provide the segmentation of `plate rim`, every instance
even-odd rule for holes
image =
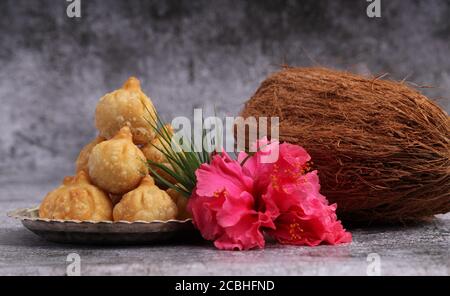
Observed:
[[[138,220],[133,222],[120,220],[121,221],[114,221],[104,220],[100,221],[84,220],[85,221],[77,220],[71,220],[53,219],[34,217],[28,217],[23,214],[29,212],[34,212],[39,210],[39,205],[34,207],[24,208],[20,208],[7,212],[7,217],[22,221],[36,221],[48,223],[59,223],[63,224],[67,223],[84,224],[105,224],[112,225],[116,224],[121,225],[144,224],[174,224],[172,223],[180,224],[191,223],[194,221],[190,218],[183,220],[179,220],[173,219],[164,221],[160,220],[148,221]]]

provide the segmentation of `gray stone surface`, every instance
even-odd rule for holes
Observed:
[[[57,184],[2,184],[0,188],[0,275],[64,275],[67,267],[66,257],[70,253],[78,253],[81,257],[81,274],[86,275],[365,275],[368,266],[367,257],[369,253],[378,253],[381,259],[381,275],[450,275],[450,215],[439,217],[429,223],[407,227],[353,229],[354,241],[350,245],[309,247],[282,246],[270,244],[263,250],[240,252],[218,251],[207,243],[194,245],[185,244],[156,246],[96,247],[84,247],[69,245],[60,245],[47,242],[25,229],[20,222],[6,217],[6,212],[13,209],[37,205],[48,190],[52,189]]]

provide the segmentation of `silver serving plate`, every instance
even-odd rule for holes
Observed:
[[[200,234],[194,227],[191,219],[184,220],[154,221],[150,222],[140,221],[133,222],[121,221],[117,222],[107,221],[81,221],[40,219],[38,213],[38,207],[33,208],[19,209],[8,213],[8,216],[20,220],[25,227],[39,236],[49,241],[60,243],[96,245],[119,245],[142,244],[151,244],[195,241],[200,238]]]

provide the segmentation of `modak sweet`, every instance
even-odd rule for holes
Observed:
[[[151,123],[155,122],[155,109],[151,100],[144,93],[141,89],[139,80],[134,77],[130,77],[126,82],[122,88],[108,94],[101,98],[97,105],[95,113],[96,126],[102,136],[110,140],[123,126],[129,126],[133,135],[133,139],[136,144],[147,144],[154,138],[155,132]]]
[[[132,135],[129,127],[125,126],[111,140],[105,141],[96,145],[92,150],[88,161],[89,175],[93,183],[102,189],[110,193],[117,195],[126,193],[136,188],[139,184],[144,176],[148,174],[148,170],[145,157],[141,150],[132,142]]]
[[[85,171],[81,171],[74,177],[66,177],[61,186],[49,193],[47,195],[41,204],[39,210],[39,218],[66,220],[93,221],[101,221],[112,220],[112,216],[113,206],[107,194],[95,186],[91,184]]]
[[[76,171],[77,173],[81,171],[89,172],[88,171],[88,160],[93,148],[98,144],[106,140],[105,139],[105,138],[98,136],[91,142],[86,145],[80,152],[78,157],[76,161]]]
[[[131,222],[136,221],[147,221],[149,222],[157,220],[164,221],[177,218],[177,207],[168,194],[156,186],[152,177],[146,176],[142,181],[138,188],[124,195],[121,201],[114,207],[113,214],[114,221],[127,221]]]
[[[173,168],[162,151],[166,151],[166,149],[171,149],[170,144],[165,142],[159,133],[153,140],[142,148],[142,152],[143,152],[147,160],[163,165],[172,171],[173,171]],[[163,178],[171,183],[175,184],[177,181],[163,170],[151,164],[152,169]],[[164,125],[164,131],[160,132],[167,132],[169,136],[173,136],[173,129],[171,125]]]
[[[169,189],[165,192],[167,192],[177,206],[178,212],[177,219],[180,220],[184,220],[192,218],[192,214],[188,211],[187,206],[189,199],[184,195],[178,191],[174,189]]]

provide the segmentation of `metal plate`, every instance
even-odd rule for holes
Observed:
[[[107,221],[72,221],[60,220],[40,219],[38,215],[38,207],[33,208],[19,209],[8,213],[9,217],[19,219],[26,228],[41,237],[52,242],[90,245],[94,244],[99,245],[116,245],[149,244],[180,242],[190,242],[199,240],[201,238],[199,233],[194,227],[191,219],[181,221],[177,220],[145,222],[145,221],[130,222],[124,221],[117,222]]]

